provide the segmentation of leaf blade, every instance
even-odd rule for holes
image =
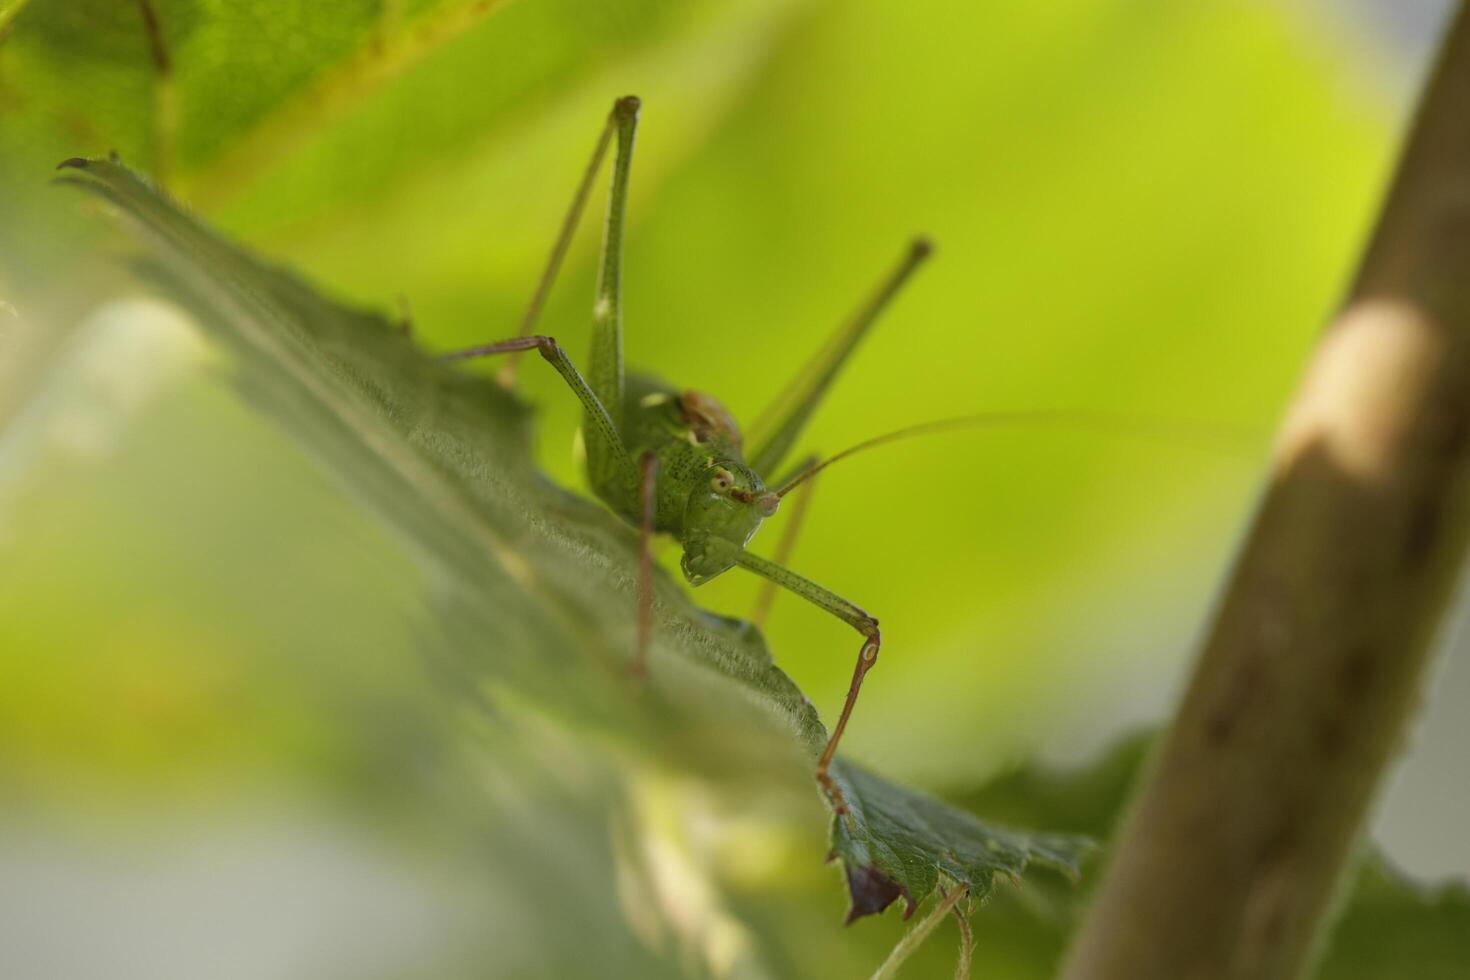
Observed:
[[[1060,872],[1075,881],[1080,877],[1082,860],[1094,847],[1088,839],[1077,835],[1024,833],[988,824],[969,813],[921,793],[900,786],[850,763],[838,762],[833,770],[850,807],[850,818],[834,817],[832,828],[833,855],[844,863],[851,904],[847,922],[884,911],[896,898],[906,899],[905,919],[936,888],[943,876],[967,889],[975,900],[988,898],[998,875],[1017,882],[1029,867],[1036,864]]]

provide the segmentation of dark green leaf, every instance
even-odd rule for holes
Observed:
[[[906,918],[944,877],[967,887],[974,898],[987,898],[998,875],[1016,882],[1033,862],[1078,879],[1081,859],[1092,848],[1088,839],[1079,836],[1020,833],[984,823],[967,812],[917,792],[900,787],[858,767],[846,763],[834,768],[851,813],[833,818],[833,854],[844,863],[851,901],[848,921],[882,911],[898,897],[906,899]]]

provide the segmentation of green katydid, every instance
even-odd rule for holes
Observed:
[[[932,251],[927,239],[916,239],[869,300],[832,337],[768,412],[770,434],[747,454],[739,427],[718,400],[700,392],[678,391],[654,379],[624,372],[621,313],[622,248],[631,161],[640,103],[635,96],[615,101],[516,337],[445,354],[450,362],[500,354],[511,356],[500,379],[513,382],[515,358],[534,349],[555,368],[582,403],[587,475],[594,491],[605,504],[640,531],[636,654],[629,668],[639,676],[645,671],[652,626],[652,538],[660,531],[677,537],[683,549],[681,568],[686,579],[696,587],[738,565],[807,600],[849,625],[861,635],[861,647],[841,711],[814,773],[837,814],[846,813],[846,803],[829,769],[867,675],[878,659],[881,643],[878,620],[854,603],[786,568],[783,561],[801,514],[794,515],[774,562],[746,551],[746,545],[765,520],[775,514],[783,498],[828,465],[861,450],[909,436],[975,425],[1058,422],[1115,431],[1139,427],[1067,412],[986,413],[915,426],[870,439],[821,462],[809,458],[775,479],[810,417],[866,333],[906,281]],[[609,148],[616,145],[594,308],[591,355],[584,378],[554,338],[531,333]],[[757,607],[769,606],[769,590]]]
[[[900,286],[931,251],[927,242],[918,239],[872,300],[842,329],[815,371],[802,378],[782,408],[770,437],[745,460],[741,432],[728,412],[713,397],[697,392],[679,392],[649,378],[625,374],[623,363],[621,278],[622,244],[631,160],[640,104],[635,96],[615,102],[517,337],[446,354],[451,361],[537,350],[558,372],[583,404],[587,475],[597,497],[641,531],[637,654],[630,669],[642,674],[651,637],[652,536],[659,531],[676,535],[683,547],[681,570],[695,587],[739,565],[816,604],[860,632],[862,643],[846,701],[818,763],[816,776],[838,813],[846,811],[843,799],[828,770],[859,695],[864,676],[877,661],[881,642],[878,620],[848,600],[774,562],[752,554],[744,548],[764,520],[776,513],[782,498],[815,467],[803,467],[782,485],[763,478],[776,472],[844,362]],[[530,334],[605,155],[615,141],[613,171],[594,312],[592,351],[585,379],[554,338]]]

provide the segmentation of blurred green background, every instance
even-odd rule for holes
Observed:
[[[463,717],[420,658],[424,591],[413,563],[290,442],[243,406],[181,314],[143,295],[124,273],[129,242],[74,194],[47,186],[56,161],[116,151],[221,228],[352,302],[391,310],[406,302],[422,343],[444,349],[511,335],[611,98],[642,96],[625,285],[628,362],[719,397],[750,422],[918,231],[940,250],[867,342],[810,429],[805,446],[827,452],[901,424],[986,409],[1071,408],[1172,420],[1202,432],[1198,448],[1056,430],[977,433],[912,442],[853,460],[823,477],[792,566],[880,616],[887,641],[844,748],[888,775],[960,797],[1026,759],[1088,760],[1128,729],[1163,720],[1255,494],[1271,430],[1314,337],[1351,274],[1425,60],[1436,5],[1410,7],[1426,22],[1413,45],[1370,12],[1299,3],[1084,0],[1046,4],[665,0],[355,0],[333,4],[0,0],[0,611],[0,942],[31,976],[82,976],[110,962],[129,976],[858,975],[873,968],[902,929],[893,915],[843,931],[837,873],[821,867],[820,816],[731,812],[649,775],[632,795],[572,759],[555,732]],[[1463,756],[1470,678],[1449,662],[1433,714],[1383,810],[1380,836],[1397,862],[1426,877],[1470,873]],[[778,660],[829,719],[848,683],[852,642],[844,626],[787,597],[766,630]],[[528,362],[521,390],[538,408],[538,456],[558,483],[584,487],[570,454],[576,405],[552,373]],[[593,220],[578,238],[543,325],[581,357],[599,236]],[[1044,976],[1057,940],[1016,928],[986,953],[986,915],[976,918],[988,978]],[[743,616],[756,585],[732,572],[695,596],[709,610]],[[946,935],[913,975],[949,975],[954,939]],[[614,801],[642,822],[610,832],[603,813]],[[1208,434],[1224,427],[1243,434],[1222,452]]]

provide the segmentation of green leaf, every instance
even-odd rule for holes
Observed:
[[[739,767],[792,774],[815,758],[827,736],[815,712],[748,625],[706,615],[663,576],[657,587],[654,699],[630,699],[619,668],[629,655],[632,634],[631,587],[636,561],[633,532],[605,510],[553,487],[530,464],[525,409],[496,385],[424,356],[401,328],[376,315],[344,308],[320,296],[289,273],[259,261],[191,219],[143,179],[113,161],[73,159],[62,164],[66,177],[115,205],[152,247],[155,273],[196,313],[207,332],[234,352],[239,382],[249,397],[324,464],[422,560],[434,583],[443,651],[459,658],[466,690],[479,691],[490,679],[568,719],[687,763]],[[1016,879],[1032,861],[1074,875],[1087,844],[1077,837],[1030,835],[989,826],[967,814],[844,763],[835,770],[853,807],[850,816],[833,820],[833,853],[844,865],[852,902],[849,920],[882,910],[901,894],[912,911],[945,875],[985,897],[998,874]],[[723,738],[719,722],[740,718],[740,738]],[[677,726],[680,738],[657,737],[661,725]]]
[[[845,764],[834,769],[851,811],[850,819],[834,818],[832,835],[833,855],[843,862],[852,903],[847,921],[884,911],[896,898],[904,897],[906,919],[944,877],[965,886],[976,899],[987,899],[999,875],[1018,883],[1023,872],[1034,863],[1079,879],[1081,859],[1092,845],[1081,836],[1020,833],[984,823],[967,812],[889,782],[857,766]]]
[[[1317,975],[1318,980],[1388,980],[1409,975],[1418,980],[1460,980],[1470,969],[1470,889],[1464,882],[1424,889],[1379,860],[1367,860],[1333,929]]]
[[[606,89],[608,72],[631,61],[688,58],[682,47],[714,24],[724,30],[722,58],[702,58],[706,83],[688,88],[711,119],[710,102],[750,71],[729,32],[758,35],[800,6],[763,0],[732,10],[712,1],[626,0],[606,9],[572,0],[346,0],[329,4],[288,0],[248,13],[196,0],[71,0],[63,4],[0,1],[0,174],[0,248],[18,285],[61,273],[67,249],[84,236],[76,222],[35,190],[32,175],[64,155],[119,153],[195,206],[251,226],[296,225],[322,218],[325,226],[412,183],[441,184],[446,159],[460,162],[519,133],[528,106],[553,104],[592,85]]]

